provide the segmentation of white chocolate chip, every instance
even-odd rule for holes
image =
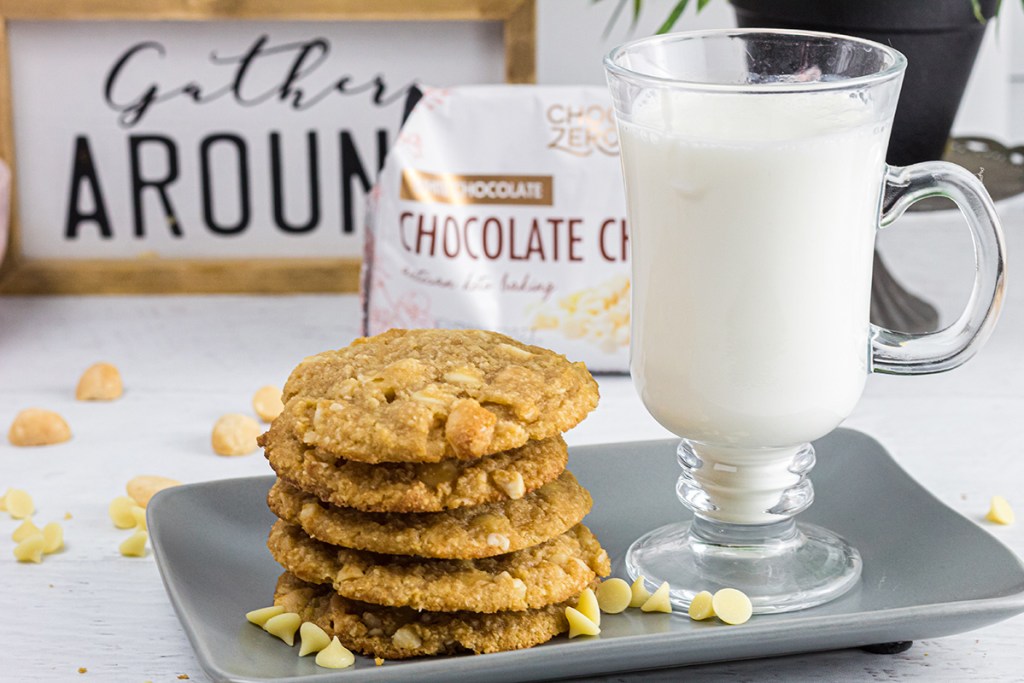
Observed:
[[[320,652],[329,646],[332,642],[330,638],[324,630],[316,624],[311,622],[305,622],[301,624],[299,631],[301,640],[299,656],[305,656],[312,653]]]
[[[50,522],[45,525],[42,530],[42,534],[44,538],[44,546],[43,550],[44,554],[51,554],[60,550],[64,546],[63,537],[63,528],[56,522]]]
[[[601,610],[610,614],[620,613],[628,607],[632,599],[632,592],[629,584],[621,578],[611,578],[601,583],[596,590],[597,601]]]
[[[671,613],[672,609],[670,599],[670,590],[668,582],[663,582],[658,588],[641,606],[641,610],[645,612],[654,612]]]
[[[707,591],[701,591],[694,596],[688,608],[688,613],[691,619],[699,621],[715,616],[713,605],[713,597],[711,593]]]
[[[497,485],[503,490],[510,499],[517,500],[523,497],[526,491],[524,482],[521,472],[516,472],[510,473],[504,470],[498,470],[491,475]]]
[[[1006,525],[1012,524],[1015,519],[1014,512],[1009,503],[1003,496],[993,496],[990,505],[990,509],[986,516],[986,519],[997,524]]]
[[[42,533],[35,533],[21,541],[13,550],[14,557],[20,562],[27,562],[40,563],[44,552],[45,540]]]
[[[392,637],[392,643],[397,647],[403,649],[410,650],[419,648],[422,644],[421,638],[417,635],[413,629],[408,626],[404,626],[396,630]]]
[[[641,607],[650,597],[650,593],[645,586],[645,579],[643,576],[639,576],[631,585],[632,598],[629,604],[630,607]]]
[[[752,604],[749,598],[741,591],[731,588],[723,588],[716,592],[712,598],[713,611],[719,619],[725,623],[732,625],[738,625],[747,622],[752,614]]]
[[[336,635],[325,648],[319,651],[315,659],[315,663],[320,667],[334,669],[339,669],[346,668],[354,664],[355,658],[353,653],[340,644],[339,640]]]
[[[121,376],[117,367],[111,364],[101,362],[93,365],[86,369],[78,383],[75,396],[77,400],[86,401],[93,400],[108,401],[118,399],[123,393],[123,385]]]
[[[264,626],[269,619],[273,617],[285,613],[284,607],[276,605],[266,607],[257,609],[246,613],[246,618],[249,622],[259,626]]]
[[[108,513],[110,518],[116,527],[122,529],[132,528],[136,524],[133,510],[137,508],[141,509],[134,499],[126,496],[121,496],[112,500],[108,508]]]
[[[500,548],[504,552],[508,550],[510,546],[510,539],[503,534],[495,533],[490,533],[487,537],[486,542],[488,546]]]
[[[569,639],[582,635],[592,636],[600,634],[600,627],[578,610],[567,606],[565,609],[565,615],[569,624]]]
[[[119,550],[122,556],[129,557],[144,557],[146,553],[146,543],[148,540],[148,532],[139,530],[135,532],[119,545]]]
[[[138,506],[131,509],[131,513],[133,517],[134,525],[135,530],[148,530],[146,514],[145,509]]]
[[[294,637],[300,626],[301,622],[300,616],[296,613],[290,612],[287,612],[274,616],[267,620],[263,627],[267,632],[279,638],[289,646],[294,645]]]
[[[11,489],[6,493],[5,500],[7,510],[11,517],[15,519],[24,519],[30,516],[34,511],[34,503],[31,497],[26,491],[18,489]]]
[[[33,522],[31,518],[26,518],[14,531],[11,536],[12,540],[18,544],[33,535],[41,533],[41,530]]]
[[[601,618],[600,610],[597,598],[593,590],[588,587],[580,594],[576,608],[581,613],[585,616],[597,626],[599,626]]]

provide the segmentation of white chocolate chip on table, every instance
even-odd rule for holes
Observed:
[[[75,396],[77,400],[86,401],[110,401],[121,397],[123,393],[123,382],[118,368],[110,363],[101,362],[93,365],[86,369],[78,383]]]
[[[43,534],[37,532],[24,539],[14,548],[13,553],[16,559],[20,562],[27,562],[40,563],[44,554],[45,542]]]
[[[1003,496],[993,496],[990,505],[990,509],[986,516],[987,520],[997,524],[1006,525],[1012,524],[1015,520],[1014,512],[1009,503]]]
[[[257,421],[251,417],[238,413],[226,414],[218,419],[213,428],[211,435],[211,444],[215,453],[224,456],[237,456],[249,454],[257,450],[258,446],[256,440],[263,430]]]
[[[59,523],[55,522],[49,522],[42,529],[42,533],[44,540],[44,546],[43,550],[45,554],[51,554],[56,552],[63,548],[64,542],[64,538],[63,529]]]
[[[62,416],[53,411],[37,408],[29,408],[17,413],[8,431],[8,440],[12,445],[20,447],[29,447],[58,444],[70,440],[71,436],[70,428]]]
[[[4,499],[6,508],[11,517],[15,519],[24,519],[28,517],[33,513],[35,509],[33,501],[31,497],[26,491],[19,489],[9,489],[6,494]]]
[[[33,535],[42,533],[41,529],[36,526],[30,517],[24,520],[14,531],[11,536],[12,540],[17,543],[21,542]]]
[[[120,544],[119,549],[122,556],[129,557],[144,557],[146,554],[146,544],[148,540],[148,531],[137,530],[130,535],[127,539]]]
[[[140,505],[132,498],[125,496],[121,496],[113,499],[108,507],[108,513],[110,518],[116,527],[120,529],[125,529],[132,528],[136,523],[134,512],[135,509],[142,509]]]

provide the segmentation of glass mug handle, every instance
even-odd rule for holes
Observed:
[[[907,167],[888,167],[885,177],[880,228],[885,228],[901,216],[910,205],[926,197],[939,196],[950,198],[961,209],[971,232],[975,255],[975,276],[972,292],[964,310],[956,321],[942,330],[923,334],[908,334],[871,325],[872,372],[908,375],[943,372],[958,367],[974,355],[991,333],[1001,309],[1005,285],[1005,249],[1003,236],[993,202],[979,179],[964,168],[950,163],[934,161],[915,164]]]

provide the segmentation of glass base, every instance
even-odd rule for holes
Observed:
[[[742,590],[752,601],[754,614],[779,613],[800,610],[830,601],[849,591],[859,580],[863,565],[859,553],[839,536],[823,528],[807,524],[796,524],[791,518],[773,524],[747,525],[722,523],[697,516],[693,521],[666,525],[647,533],[632,544],[626,554],[626,569],[632,580],[644,575],[649,591],[668,581],[673,608],[686,611],[695,593],[728,587]]]

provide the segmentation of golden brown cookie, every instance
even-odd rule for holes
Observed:
[[[426,330],[393,330],[374,337],[358,339],[348,347],[306,358],[292,373],[284,389],[285,411],[294,417],[294,431],[301,441],[348,459],[369,462],[434,462],[453,457],[471,459],[519,447],[528,441],[551,438],[577,425],[598,403],[598,386],[582,363],[571,363],[563,356],[539,347],[526,345],[502,334],[479,330]]]
[[[415,513],[372,513],[331,505],[280,480],[275,483],[268,494],[268,505],[279,518],[299,526],[313,538],[334,545],[380,553],[451,559],[474,559],[494,556],[539,544],[563,533],[581,521],[591,508],[592,498],[566,469],[558,478],[522,498],[441,512]]]
[[[569,628],[564,614],[565,605],[576,605],[576,599],[536,610],[499,612],[491,614],[481,614],[469,612],[418,612],[409,608],[386,607],[350,600],[335,593],[331,587],[307,583],[287,572],[279,578],[273,603],[298,614],[302,620],[315,622],[331,636],[337,636],[344,646],[362,654],[390,659],[400,659],[425,655],[454,654],[461,652],[489,653],[530,647],[544,642]]]
[[[278,421],[263,439],[266,455],[272,467],[281,479],[332,504],[374,512],[430,512],[519,498],[556,478],[566,467],[567,449],[562,437],[529,442],[520,448],[472,460],[447,459],[437,463],[384,463],[376,465],[340,459],[322,450],[305,446],[288,430],[286,421]]]
[[[267,545],[277,562],[297,577],[307,582],[331,585],[342,597],[382,605],[443,612],[464,611],[492,613],[498,611],[535,609],[561,602],[577,595],[599,576],[610,574],[610,559],[591,532],[581,524],[542,544],[496,557],[474,560],[443,560],[394,555],[383,555],[329,545],[312,539],[299,527],[280,520],[272,528]]]

